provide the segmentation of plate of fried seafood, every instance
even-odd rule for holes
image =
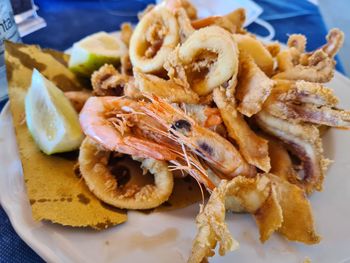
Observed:
[[[254,35],[244,29],[244,10],[239,9],[223,16],[197,18],[195,7],[185,0],[169,1],[145,9],[135,27],[125,23],[117,36],[100,33],[75,44],[70,55],[25,44],[6,43],[6,60],[10,102],[1,113],[0,126],[0,181],[0,200],[16,231],[42,258],[50,262],[230,262],[347,262],[349,258],[350,230],[348,220],[349,216],[350,180],[347,172],[350,168],[348,131],[350,120],[350,100],[349,80],[335,71],[334,57],[343,44],[344,34],[333,28],[325,38],[325,44],[314,51],[306,51],[306,35],[291,34],[286,46],[276,43],[263,43]],[[72,139],[72,124],[76,120],[82,136]]]

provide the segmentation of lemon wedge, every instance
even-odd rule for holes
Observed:
[[[66,152],[78,149],[84,137],[79,122],[78,114],[60,89],[56,87],[54,83],[45,78],[40,72],[34,69],[32,75],[32,82],[25,99],[25,110],[27,127],[36,143],[43,152],[49,155],[55,153]]]
[[[107,63],[114,65],[120,63],[120,58],[128,52],[126,45],[117,37],[111,35],[104,32],[99,32],[86,37],[73,45],[71,56],[69,62],[69,68],[74,72],[80,75],[88,77],[96,70],[102,66]]]

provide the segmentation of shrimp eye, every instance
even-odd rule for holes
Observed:
[[[191,125],[187,120],[181,119],[176,121],[175,120],[174,124],[172,124],[171,128],[175,130],[183,130],[187,132],[190,132],[191,130]]]

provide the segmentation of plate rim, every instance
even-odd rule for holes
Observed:
[[[45,262],[58,262],[62,261],[62,257],[58,256],[54,253],[48,250],[43,247],[35,241],[35,236],[33,239],[30,235],[26,235],[26,232],[19,226],[20,222],[16,220],[12,210],[11,211],[11,206],[7,206],[3,201],[2,193],[0,191],[0,204],[3,209],[8,217],[11,224],[17,235],[42,258]],[[7,114],[9,114],[12,122],[12,115],[10,109],[10,101],[7,101],[0,113],[0,123],[3,123],[4,118],[8,117]],[[350,79],[340,72],[335,71],[334,78],[339,78],[350,86]],[[32,217],[33,222],[39,222],[35,221]],[[23,169],[22,173],[21,177],[23,177]],[[17,147],[18,152],[18,146],[16,143]],[[0,141],[0,146],[2,143]],[[25,190],[26,192],[26,187]],[[29,208],[30,210],[30,205]]]

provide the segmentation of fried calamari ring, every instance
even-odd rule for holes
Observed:
[[[136,159],[142,163],[141,166],[144,170],[147,170],[154,175],[154,180],[155,184],[148,184],[142,187],[138,186],[134,184],[129,186],[127,185],[120,187],[117,181],[108,168],[108,161],[111,152],[105,150],[89,138],[86,138],[81,145],[79,156],[79,161],[80,171],[88,187],[98,198],[106,203],[119,208],[126,209],[147,209],[154,208],[167,201],[171,194],[173,189],[173,175],[168,169],[167,163],[162,161],[158,161],[149,158],[145,159]]]
[[[185,42],[171,54],[165,67],[170,78],[180,78],[182,83],[192,88],[198,95],[208,95],[214,88],[223,84],[232,78],[236,79],[238,68],[238,48],[230,33],[220,27],[214,26],[210,26],[198,30],[191,34]]]
[[[158,72],[163,70],[163,65],[170,52],[176,47],[179,42],[179,29],[177,21],[174,15],[167,8],[158,6],[143,16],[139,23],[137,25],[131,37],[129,51],[130,59],[134,67],[138,68],[145,73]]]

